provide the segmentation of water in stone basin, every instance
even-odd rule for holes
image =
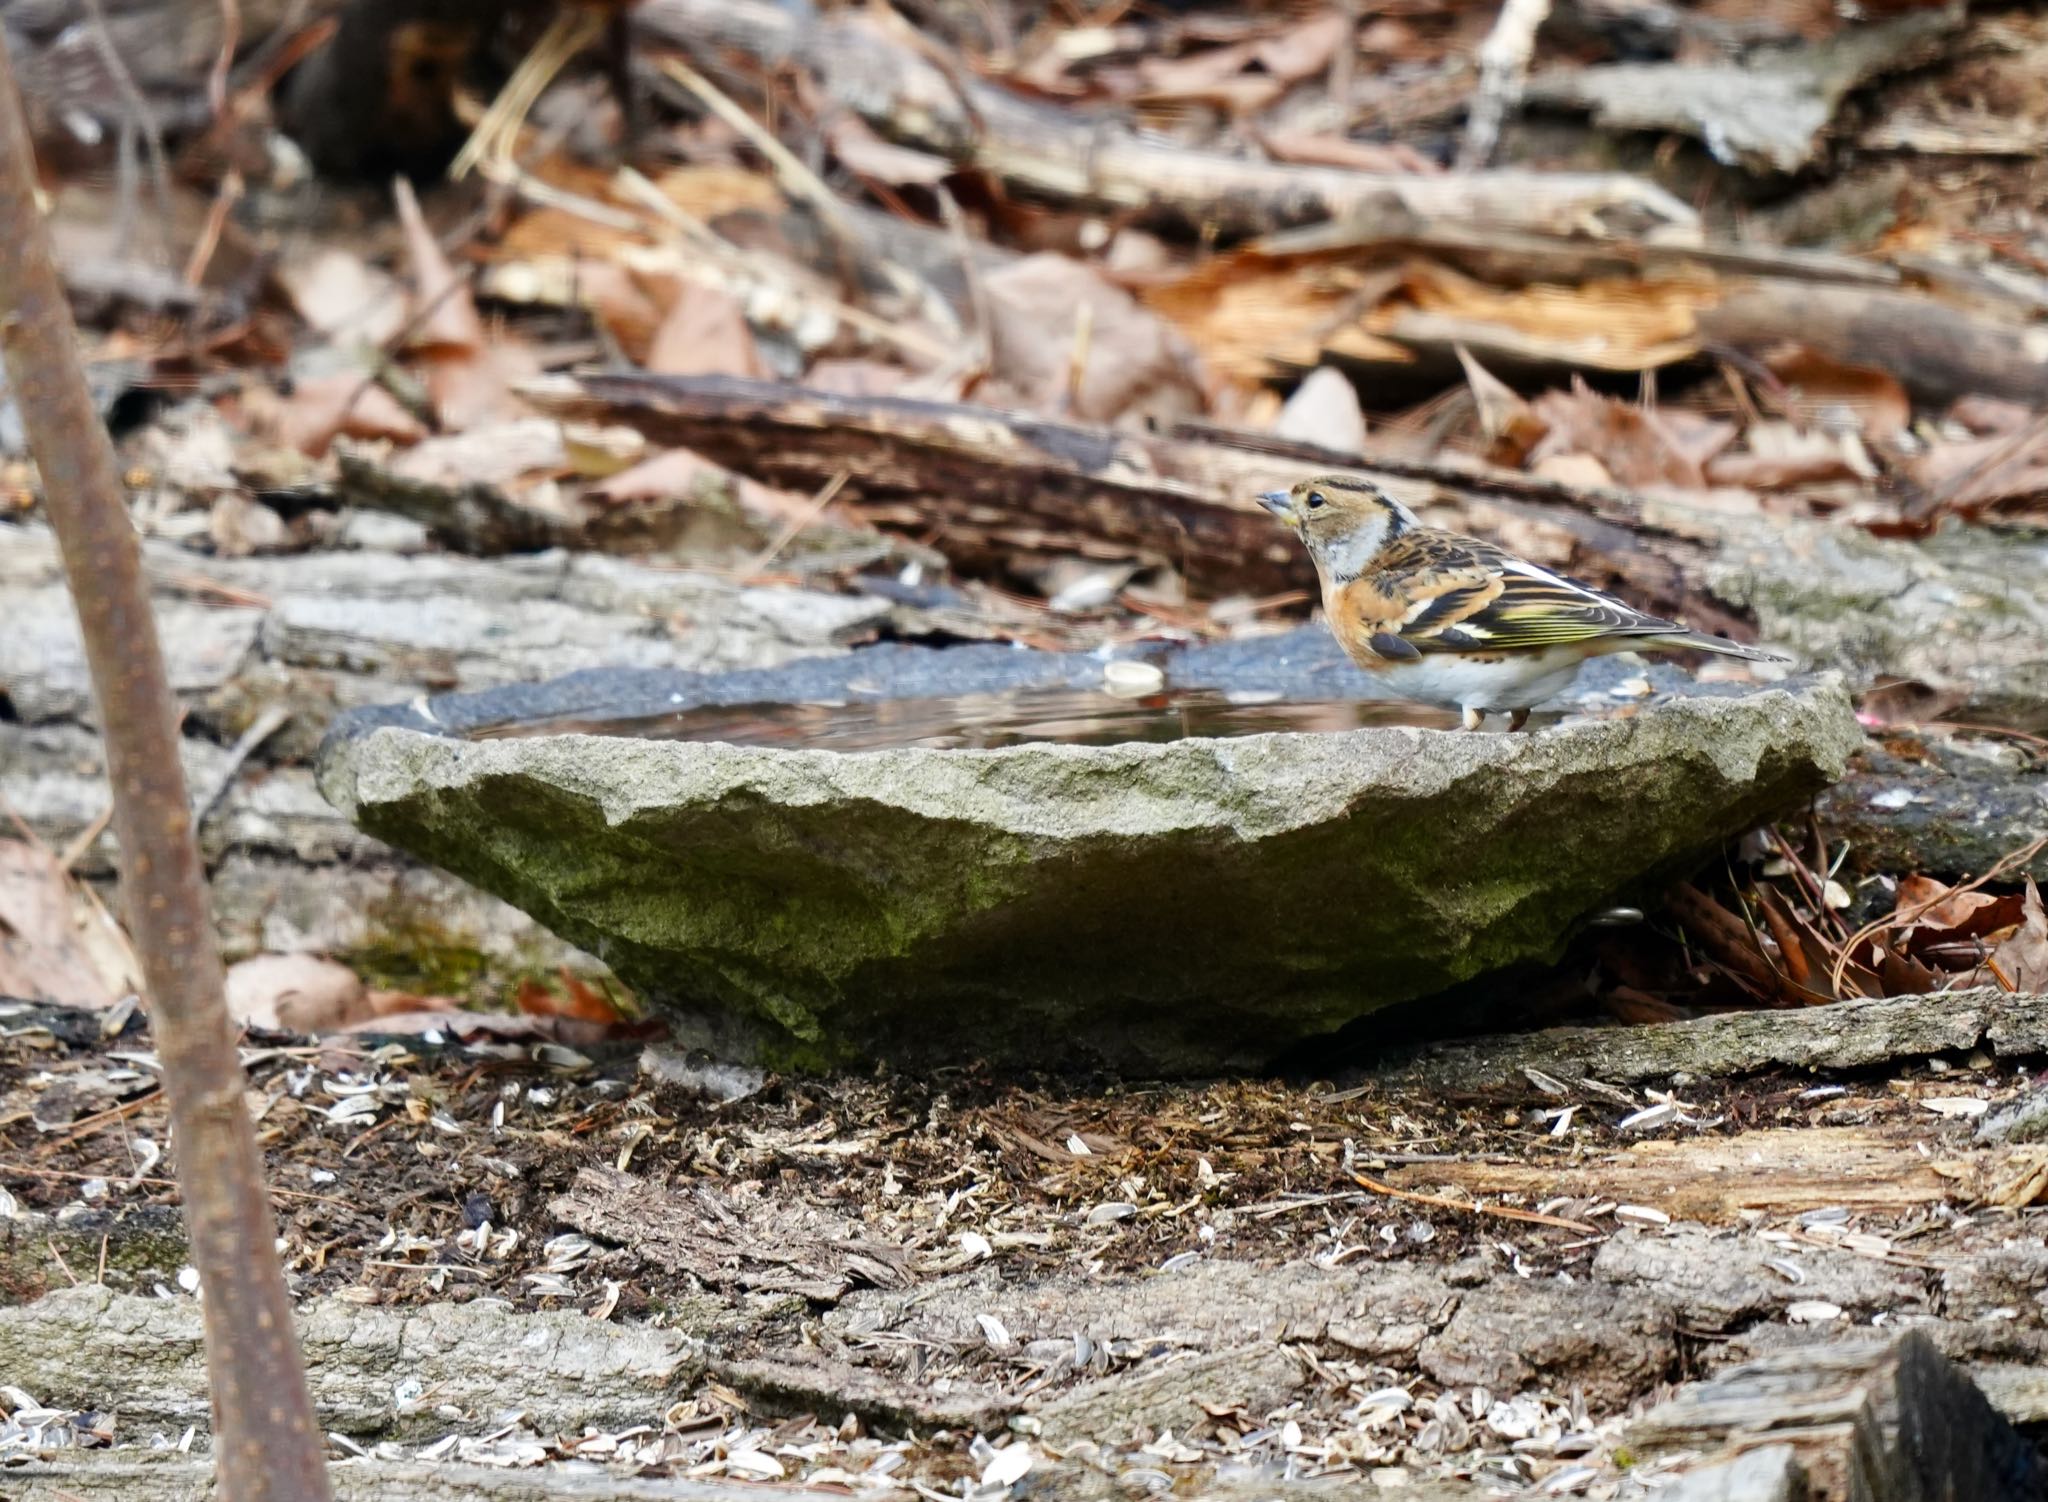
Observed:
[[[1032,742],[1096,745],[1237,736],[1284,731],[1330,732],[1399,724],[1448,729],[1457,723],[1456,713],[1397,701],[1362,699],[1291,700],[1255,692],[1226,693],[1207,689],[1165,690],[1136,697],[1087,688],[1048,687],[948,696],[699,706],[666,714],[628,717],[562,716],[497,725],[472,732],[474,738],[581,733],[856,752],[906,746],[934,749],[988,749]],[[1535,717],[1534,726],[1557,721],[1554,714]]]
[[[517,684],[355,714],[351,734],[382,723],[471,740],[537,737],[568,733],[856,752],[890,748],[987,749],[1046,742],[1082,746],[1132,742],[1162,743],[1279,732],[1329,732],[1381,727],[1454,728],[1457,716],[1445,709],[1394,700],[1348,660],[1326,630],[1312,623],[1287,632],[1199,645],[1131,644],[1114,654],[1042,651],[996,644],[929,646],[886,643],[762,668],[707,673],[659,669],[596,668],[540,684]],[[1557,723],[1564,711],[1598,714],[1632,710],[1648,696],[1653,680],[1667,692],[1702,691],[1662,664],[1645,667],[1616,658],[1590,663],[1575,691],[1534,718],[1533,730]],[[1489,730],[1505,730],[1505,715],[1489,719]]]

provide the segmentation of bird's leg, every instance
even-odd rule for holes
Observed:
[[[1530,718],[1531,710],[1528,706],[1511,711],[1508,729],[1510,733],[1522,731]]]
[[[1462,730],[1469,732],[1479,731],[1482,727],[1486,711],[1482,709],[1465,705],[1462,709]]]

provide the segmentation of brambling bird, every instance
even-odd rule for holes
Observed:
[[[1509,712],[1511,731],[1523,729],[1532,708],[1566,688],[1587,658],[1625,650],[1694,649],[1753,661],[1783,663],[1789,659],[1689,630],[1482,541],[1423,525],[1412,511],[1368,479],[1328,475],[1259,496],[1260,503],[1296,530],[1311,555],[1321,583],[1324,611],[1331,630],[1350,657],[1401,698],[1458,707],[1465,730],[1478,730],[1489,712]]]

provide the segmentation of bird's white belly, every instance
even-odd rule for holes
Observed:
[[[1426,654],[1419,660],[1387,667],[1372,674],[1391,693],[1417,701],[1496,711],[1507,711],[1534,707],[1570,686],[1585,658],[1582,648],[1552,648],[1539,653],[1511,654],[1498,661],[1480,661],[1443,654]]]

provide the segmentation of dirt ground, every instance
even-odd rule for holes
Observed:
[[[2048,1156],[2021,1141],[2036,1074],[1981,1047],[1912,1058],[1886,1069],[1613,1083],[1524,1065],[1518,1082],[1446,1086],[1424,1056],[1401,1069],[1351,1065],[1337,1079],[1111,1086],[994,1080],[972,1069],[920,1079],[761,1079],[629,1046],[362,1040],[254,1050],[251,1096],[279,1201],[288,1274],[300,1298],[406,1315],[458,1305],[523,1313],[563,1311],[700,1340],[706,1382],[560,1433],[549,1427],[572,1383],[536,1372],[514,1432],[529,1463],[620,1445],[660,1473],[954,1488],[992,1465],[989,1436],[1032,1447],[1040,1464],[1092,1465],[1127,1489],[1260,1477],[1478,1478],[1594,1496],[1635,1495],[1660,1469],[1625,1448],[1627,1424],[1681,1383],[1791,1343],[1865,1328],[1925,1328],[2023,1423],[2048,1419],[2023,1369],[2043,1354],[2048,1247],[2032,1200]],[[146,1033],[101,1040],[77,1014],[19,1012],[6,1023],[0,1175],[16,1201],[1,1277],[12,1302],[78,1283],[190,1303]],[[477,1445],[399,1407],[349,1437],[404,1454]],[[133,1403],[105,1392],[109,1436],[134,1441]]]

